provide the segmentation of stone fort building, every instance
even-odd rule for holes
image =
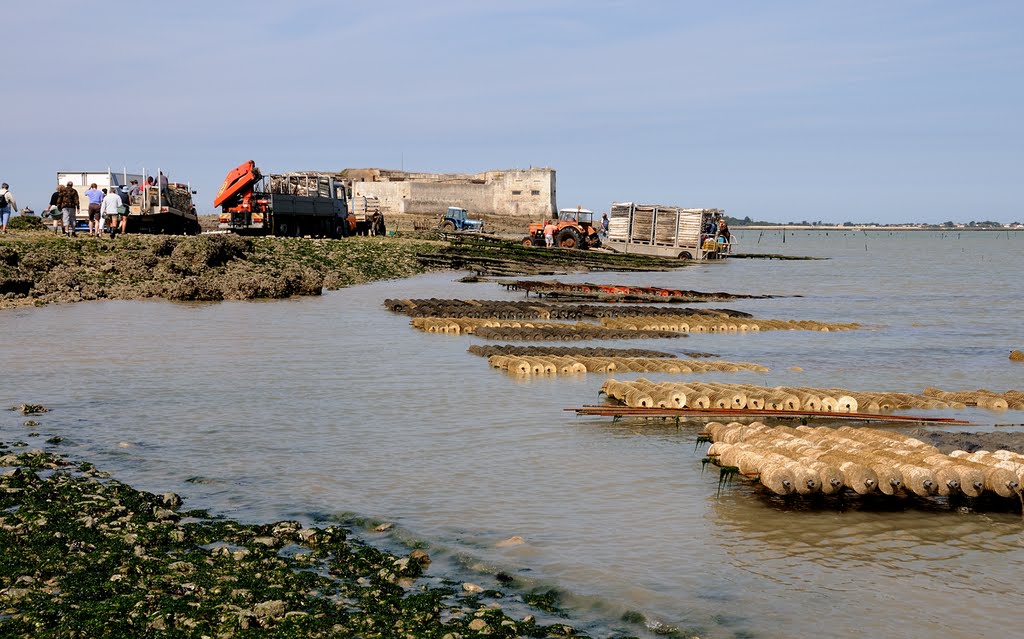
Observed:
[[[550,218],[556,211],[556,193],[555,170],[548,168],[498,170],[475,174],[434,174],[370,168],[353,169],[342,171],[342,177],[351,183],[353,197],[378,197],[383,214],[441,214],[451,205],[467,209],[471,215],[487,214],[528,219]]]

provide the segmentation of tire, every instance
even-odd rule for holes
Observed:
[[[528,248],[532,247],[534,245],[533,241],[531,237],[524,237],[522,241],[522,246]]]
[[[276,236],[281,236],[285,237],[289,235],[291,228],[287,221],[283,221],[279,222],[275,222],[273,226],[273,234]]]
[[[589,244],[590,248],[600,248],[602,244],[601,240],[600,235],[596,233],[589,237],[591,238]]]
[[[300,226],[297,222],[293,225],[293,233],[294,237],[298,238],[303,237]]]
[[[678,259],[683,260],[692,260],[693,258],[690,252],[686,251],[682,251],[678,256]]]
[[[441,225],[441,230],[445,232],[454,232],[456,229],[454,222],[450,221],[446,221]]]
[[[577,229],[571,228],[566,228],[559,232],[555,239],[556,245],[561,248],[570,249],[576,249],[581,247],[581,239]]]

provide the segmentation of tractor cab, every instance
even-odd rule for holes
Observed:
[[[575,222],[581,226],[593,225],[593,213],[591,210],[579,208],[575,209],[567,209],[559,209],[559,221],[564,222]]]

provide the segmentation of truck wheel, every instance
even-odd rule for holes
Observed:
[[[288,236],[290,230],[289,223],[282,221],[274,224],[274,235],[279,236]]]
[[[454,232],[456,229],[454,222],[450,221],[446,221],[441,225],[441,230],[445,232]]]
[[[300,227],[301,226],[297,223],[296,222],[293,226],[293,234],[295,238],[303,237]]]
[[[691,253],[687,251],[683,251],[678,255],[678,259],[685,260],[691,260],[693,259]]]
[[[580,235],[574,228],[565,228],[556,236],[556,243],[560,248],[571,249],[579,248],[581,244]]]

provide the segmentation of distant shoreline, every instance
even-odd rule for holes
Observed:
[[[903,231],[978,232],[1019,232],[1024,231],[1024,227],[1019,228],[959,227],[950,228],[936,227],[902,226],[884,226],[862,225],[853,226],[831,225],[733,225],[732,230],[804,230],[827,231],[862,231],[866,232]]]

